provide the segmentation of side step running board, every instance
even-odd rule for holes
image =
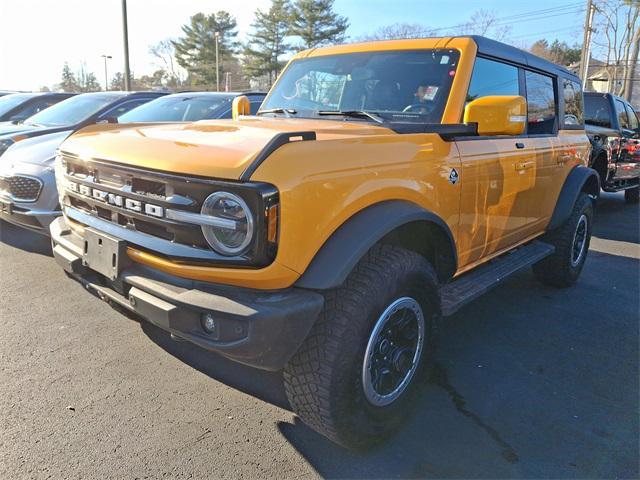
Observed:
[[[538,241],[534,241],[528,244],[506,253],[498,257],[462,276],[441,288],[441,304],[443,316],[449,316],[465,305],[499,284],[511,275],[526,267],[531,265],[553,253],[555,248],[551,245]]]

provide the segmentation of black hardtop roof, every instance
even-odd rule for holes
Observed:
[[[567,69],[542,58],[507,44],[481,36],[472,35],[467,37],[473,39],[477,46],[479,55],[492,57],[505,60],[512,63],[530,67],[534,69],[560,76],[574,81],[580,83],[579,77]]]
[[[584,94],[586,96],[593,96],[610,97],[621,101],[625,103],[631,103],[624,99],[624,98],[611,93],[605,92],[585,91]]]

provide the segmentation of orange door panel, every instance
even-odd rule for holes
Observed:
[[[535,150],[526,146],[527,138],[509,137],[511,138],[485,138],[457,142],[461,158],[462,170],[460,181],[462,191],[459,230],[458,229],[459,264],[461,268],[522,240],[528,236],[531,222],[528,199],[535,186],[537,165]]]

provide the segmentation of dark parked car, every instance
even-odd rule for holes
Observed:
[[[41,111],[75,95],[74,93],[15,93],[0,97],[0,122],[9,121],[17,123],[23,121]]]
[[[591,167],[598,172],[602,189],[609,192],[624,191],[626,202],[637,203],[639,199],[640,159],[640,124],[637,114],[627,101],[611,94],[590,92],[584,94],[585,106],[585,128],[592,144]]]
[[[229,92],[185,92],[169,95],[152,101],[129,112],[118,118],[118,123],[147,122],[179,122],[186,121],[191,122],[206,119],[212,119],[231,118],[231,108],[233,99],[240,95],[244,95],[249,98],[251,105],[250,111],[252,115],[257,112],[266,94],[258,92],[239,93]]]
[[[0,156],[12,145],[18,141],[33,137],[67,131],[69,134],[85,126],[96,123],[114,123],[118,117],[132,109],[166,94],[168,92],[98,92],[77,95],[61,102],[29,118],[22,123],[4,122],[0,123]]]

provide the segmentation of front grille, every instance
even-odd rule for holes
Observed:
[[[251,210],[256,213],[256,232],[267,232],[265,224],[267,207],[279,199],[274,187],[266,184],[233,182],[221,180],[177,175],[172,173],[134,167],[97,159],[82,159],[66,152],[61,152],[62,182],[64,186],[62,193],[62,205],[132,231],[143,233],[171,243],[191,247],[196,252],[203,251],[203,257],[210,258],[211,250],[199,225],[169,218],[165,214],[169,210],[199,214],[205,199],[216,190],[225,190],[242,196]],[[275,256],[275,247],[267,243],[265,237],[257,234],[251,249],[239,257],[221,257],[221,263],[227,264],[231,263],[253,266],[265,265],[271,262]]]
[[[0,178],[0,187],[11,195],[12,198],[17,201],[21,201],[32,202],[37,200],[42,190],[42,182],[36,178],[26,176],[16,175],[17,176],[4,177]]]

